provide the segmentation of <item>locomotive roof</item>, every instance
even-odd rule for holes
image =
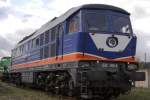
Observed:
[[[99,4],[87,4],[85,5],[84,5],[72,8],[65,13],[59,17],[58,18],[56,17],[49,21],[45,24],[39,29],[35,31],[35,32],[28,36],[27,36],[20,41],[18,41],[20,42],[16,45],[19,46],[28,41],[29,40],[34,38],[40,34],[41,34],[46,31],[54,27],[58,24],[64,21],[73,14],[82,9],[97,9],[110,10],[118,12],[125,14],[130,15],[128,12],[120,8],[109,5]]]

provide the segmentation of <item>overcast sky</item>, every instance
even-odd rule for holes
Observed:
[[[144,54],[146,51],[147,55],[147,59],[149,59],[150,57],[150,0],[0,0],[0,57],[10,55],[10,52],[17,42],[25,36],[28,35],[37,29],[43,24],[52,19],[53,17],[58,16],[65,12],[72,7],[78,6],[84,4],[96,3],[113,5],[124,9],[131,13],[131,17],[132,25],[134,32],[138,37],[137,55],[140,59],[144,59]]]

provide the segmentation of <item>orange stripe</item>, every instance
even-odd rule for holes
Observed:
[[[82,60],[95,60],[104,61],[108,61],[123,62],[136,62],[134,57],[130,57],[132,56],[125,58],[114,59],[110,59],[99,57],[98,57],[91,55],[86,55],[86,54],[83,56],[84,55],[79,52],[76,53],[72,53],[72,54],[65,55],[62,57],[60,56],[56,58],[56,57],[44,59],[42,60],[38,60],[27,63],[13,65],[13,69],[28,68],[35,67],[43,65],[58,63],[63,62],[77,61]]]

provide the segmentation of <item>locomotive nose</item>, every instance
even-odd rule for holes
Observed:
[[[117,34],[113,34],[112,36],[112,34],[108,34],[96,33],[95,34],[89,33],[90,36],[94,44],[98,50],[102,50],[108,52],[121,52],[125,50],[130,41],[131,41],[132,37],[127,36],[129,35],[124,35],[120,34],[122,35]]]

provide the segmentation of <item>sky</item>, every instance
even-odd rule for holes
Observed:
[[[107,4],[119,7],[124,9],[131,13],[131,17],[132,27],[134,32],[137,36],[138,40],[137,45],[137,51],[136,55],[140,60],[144,60],[144,54],[146,53],[147,57],[147,61],[150,61],[150,0],[0,0],[0,58],[4,56],[7,56],[11,54],[11,50],[12,50],[19,40],[35,31],[35,30],[39,28],[45,23],[55,17],[57,17],[64,13],[68,10],[73,7],[79,6],[83,4],[89,4],[94,3],[103,4]]]

